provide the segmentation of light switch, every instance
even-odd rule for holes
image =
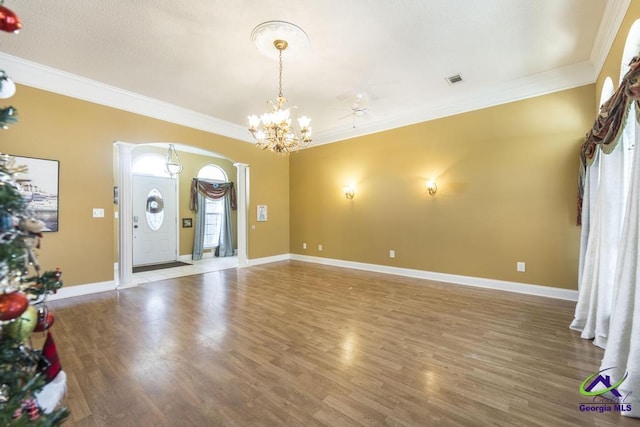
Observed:
[[[104,209],[102,208],[93,208],[93,217],[96,218],[102,218],[105,216],[104,213]]]

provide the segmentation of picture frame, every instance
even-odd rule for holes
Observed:
[[[268,218],[267,207],[267,205],[257,205],[257,221],[260,222],[266,222]]]
[[[193,222],[192,218],[182,218],[182,228],[192,228],[193,226]]]
[[[57,232],[59,228],[59,161],[55,160],[18,156],[12,156],[15,160],[16,167],[25,166],[28,170],[16,174],[15,180],[20,188],[20,193],[27,203],[27,212],[35,218],[44,222],[45,226],[42,232]]]

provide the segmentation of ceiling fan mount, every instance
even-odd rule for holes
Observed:
[[[352,114],[355,116],[360,117],[364,115],[367,111],[368,107],[367,106],[362,104],[362,102],[365,96],[362,92],[356,94],[354,103],[351,107]]]
[[[367,98],[365,92],[359,92],[353,97],[355,98],[353,104],[347,109],[342,109],[350,112],[339,119],[345,119],[351,117],[353,118],[353,127],[355,127],[356,118],[361,118],[368,119],[370,115],[368,111],[368,105],[366,105],[365,99]]]

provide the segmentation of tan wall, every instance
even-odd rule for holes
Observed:
[[[595,100],[596,112],[598,112],[600,95],[604,81],[609,76],[613,80],[614,86],[617,89],[619,82],[622,58],[624,47],[630,28],[637,19],[640,19],[640,2],[632,1],[617,34],[596,82],[596,95]]]
[[[113,280],[114,220],[109,214],[104,218],[91,218],[92,208],[103,208],[109,213],[113,204],[114,167],[112,145],[115,140],[135,143],[158,142],[171,142],[198,147],[250,165],[250,213],[256,212],[256,204],[269,204],[269,221],[257,225],[255,230],[249,230],[249,258],[257,258],[287,253],[289,242],[288,160],[257,149],[251,144],[122,111],[19,85],[15,96],[5,101],[2,105],[14,105],[19,111],[20,122],[0,134],[0,150],[10,154],[60,160],[60,232],[45,234],[40,252],[40,261],[44,269],[62,268],[65,286],[94,283]],[[250,225],[255,224],[255,215],[250,215]]]
[[[593,122],[594,84],[570,90],[309,149],[290,156],[291,252],[299,254],[573,289],[577,288],[577,267],[580,228],[575,225],[578,150],[586,131]],[[436,197],[425,194],[426,179],[436,179],[439,188]],[[346,200],[342,186],[355,182],[356,193],[354,200]],[[516,273],[516,261],[526,261],[527,272]],[[396,258],[389,259],[390,249],[396,250]],[[318,251],[318,244],[323,244],[323,252]],[[301,249],[306,241],[308,250]]]
[[[18,107],[21,122],[0,134],[0,148],[4,153],[60,160],[60,231],[45,235],[39,257],[44,268],[62,268],[67,286],[113,280],[112,261],[115,250],[113,218],[91,219],[91,207],[112,207],[113,176],[112,143],[117,140],[135,143],[172,142],[195,146],[250,165],[249,258],[258,258],[291,252],[296,253],[576,289],[579,229],[573,225],[575,214],[576,149],[592,122],[603,80],[609,74],[617,84],[623,47],[630,26],[640,15],[640,3],[633,1],[595,85],[424,123],[329,145],[316,147],[293,155],[290,160],[256,150],[251,144],[19,85],[16,95],[2,104]],[[426,196],[423,181],[436,176],[440,190],[434,198]],[[257,204],[269,205],[269,222],[255,222]],[[341,188],[350,181],[356,183],[356,198],[347,202]],[[515,261],[527,261],[527,273],[515,273]],[[388,259],[389,248],[397,251],[396,259]],[[181,241],[180,253],[190,253]],[[302,241],[309,243],[306,252],[301,249]],[[319,243],[324,244],[324,252],[316,250]]]

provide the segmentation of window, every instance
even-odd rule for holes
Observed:
[[[147,197],[146,208],[146,215],[147,223],[150,229],[154,231],[158,231],[161,227],[164,219],[164,203],[162,195],[157,188],[153,188],[149,193]]]
[[[222,215],[224,207],[224,199],[212,200],[206,198],[205,215],[205,227],[203,248],[208,249],[217,247],[219,241]],[[197,177],[222,182],[228,182],[228,178],[223,169],[215,165],[209,164],[199,170]]]
[[[630,29],[626,39],[621,62],[620,77],[620,81],[622,80],[625,74],[629,71],[630,67],[629,65],[632,59],[637,55],[640,48],[640,20],[636,20],[632,25]]]
[[[162,177],[169,177],[165,167],[166,163],[166,158],[160,154],[148,153],[149,154],[144,154],[136,158],[132,165],[132,173],[139,175],[146,175]]]
[[[628,119],[623,129],[621,139],[619,143],[623,152],[623,176],[622,191],[626,195],[631,182],[631,172],[633,165],[633,153],[635,149],[636,138],[636,102],[631,102],[628,114]],[[626,74],[630,68],[629,64],[640,48],[640,20],[636,20],[632,25],[626,38],[621,64],[620,81]]]

